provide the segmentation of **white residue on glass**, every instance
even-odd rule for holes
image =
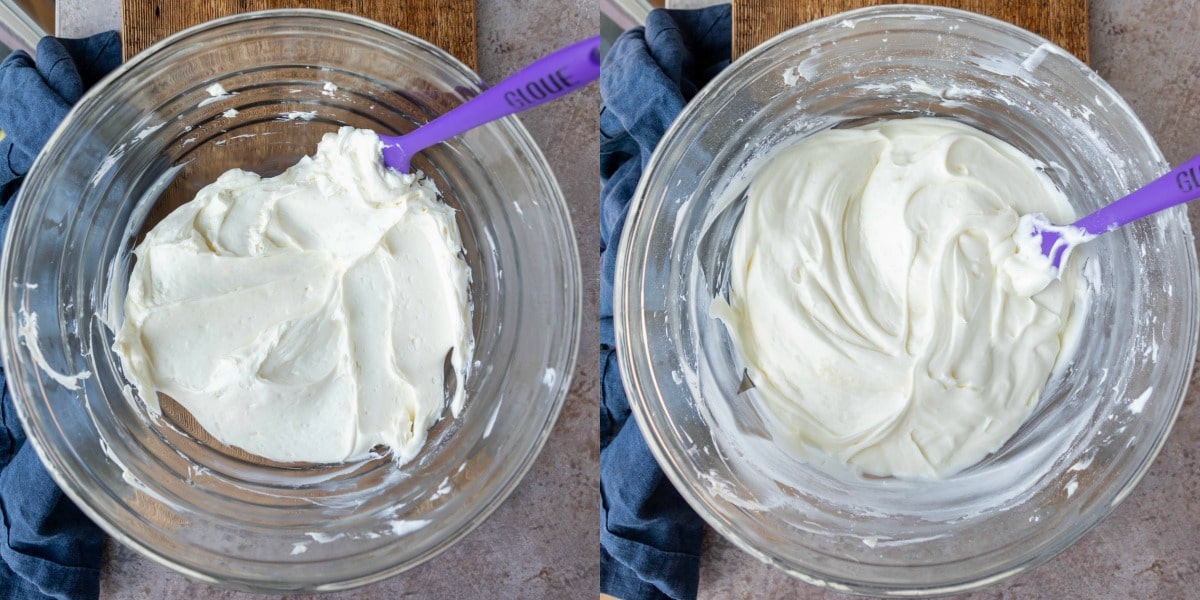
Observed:
[[[1140,414],[1147,403],[1153,391],[1154,387],[1150,386],[1140,395],[1130,401],[1128,407],[1130,412],[1136,414]]]
[[[795,87],[802,80],[809,82],[813,80],[817,74],[815,60],[819,55],[818,51],[814,48],[805,60],[784,70],[783,75],[783,81],[786,87]]]
[[[91,185],[96,186],[103,177],[116,163],[123,155],[125,148],[125,144],[121,144],[119,147],[105,157],[90,180]]]
[[[316,117],[317,111],[294,111],[283,113],[278,120],[283,121],[290,121],[298,119],[308,121]]]
[[[489,437],[493,427],[496,421],[499,411],[499,404],[493,411],[486,426],[483,434],[483,438]]]
[[[435,500],[448,494],[451,492],[453,488],[450,484],[450,478],[446,477],[439,485],[435,493],[431,495],[430,499]]]
[[[72,375],[65,374],[50,366],[43,353],[38,342],[38,332],[37,327],[38,317],[37,313],[28,313],[22,308],[19,312],[21,322],[19,328],[19,336],[24,345],[29,349],[31,358],[40,370],[63,387],[69,390],[79,390],[78,382],[90,378],[92,374],[89,370],[84,370]]]
[[[140,131],[134,138],[133,142],[138,142],[144,139],[162,127],[166,123],[160,123],[157,125],[149,126]]]
[[[428,520],[393,520],[389,522],[390,529],[392,534],[398,536],[402,536],[422,528],[431,522]]]
[[[207,105],[235,95],[235,93],[227,92],[219,83],[215,83],[207,87],[205,91],[209,94],[210,97],[201,101],[197,106],[202,107]]]
[[[1086,458],[1077,462],[1068,469],[1070,471],[1081,471],[1087,469],[1091,464],[1093,460],[1094,455]]]
[[[812,78],[813,74],[812,70],[806,69],[804,63],[790,67],[783,72],[783,81],[786,87],[795,87],[800,80],[808,81]]]
[[[1065,485],[1065,490],[1069,499],[1075,492],[1078,486],[1078,479],[1073,478],[1070,482]]]
[[[1038,68],[1046,57],[1048,55],[1054,51],[1053,47],[1046,43],[1042,43],[1021,63],[1021,67],[1027,71],[1032,72]]]
[[[309,537],[314,541],[322,544],[332,542],[345,537],[346,533],[339,533],[331,535],[320,532],[306,532],[305,535]]]

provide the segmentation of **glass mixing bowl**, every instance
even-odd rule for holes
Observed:
[[[292,10],[253,13],[213,21],[172,36],[132,59],[83,98],[50,140],[26,179],[8,229],[3,266],[5,319],[4,364],[23,424],[44,463],[64,490],[113,537],[167,566],[204,581],[262,591],[319,591],[345,588],[385,578],[433,557],[483,521],[515,487],[541,448],[563,404],[576,354],[581,312],[580,266],[566,206],[546,161],[525,129],[513,117],[490,123],[417,155],[413,165],[434,179],[446,202],[455,207],[472,275],[475,356],[466,378],[467,403],[459,419],[445,413],[418,458],[400,468],[385,458],[334,465],[272,464],[211,441],[185,415],[170,411],[155,421],[132,395],[110,349],[131,265],[130,250],[143,232],[225,170],[238,166],[272,176],[314,151],[322,135],[346,124],[387,133],[405,132],[480,92],[480,78],[446,53],[412,36],[368,20],[331,12]],[[91,372],[75,384],[64,375]]]
[[[900,595],[937,594],[974,589],[1017,575],[1049,559],[1081,537],[1127,496],[1159,451],[1180,408],[1195,354],[1197,335],[1197,264],[1184,208],[1177,208],[1089,242],[1080,255],[1092,291],[1078,353],[1062,373],[1047,384],[1037,409],[1014,437],[981,463],[941,481],[909,481],[848,475],[801,461],[774,443],[752,389],[744,390],[741,370],[723,326],[709,315],[710,299],[728,289],[727,253],[749,180],[775,151],[825,128],[920,115],[954,118],[1000,137],[1033,156],[1083,215],[1163,173],[1167,167],[1158,148],[1126,103],[1088,67],[1043,39],[1006,23],[961,11],[895,6],[861,10],[814,22],[782,34],[745,55],[701,91],[660,142],[636,192],[622,239],[615,289],[616,338],[624,380],[636,419],[657,459],[682,495],[714,529],[751,554],[809,583],[860,593]]]

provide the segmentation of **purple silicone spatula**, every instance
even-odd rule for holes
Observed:
[[[402,173],[409,173],[412,156],[429,147],[484,124],[556,99],[582,88],[600,76],[600,37],[594,37],[564,47],[534,62],[468,101],[413,131],[401,136],[382,136],[384,163]]]
[[[1148,184],[1118,200],[1076,221],[1071,227],[1081,229],[1088,239],[1113,230],[1142,218],[1186,202],[1200,198],[1200,156],[1196,156]],[[1034,235],[1040,234],[1042,254],[1050,259],[1056,270],[1069,244],[1060,243],[1063,234],[1051,229],[1038,230],[1035,226]]]

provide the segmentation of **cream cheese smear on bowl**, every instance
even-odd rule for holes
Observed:
[[[989,134],[947,119],[915,118],[820,132],[779,153],[754,177],[730,249],[728,298],[717,297],[710,310],[725,326],[759,400],[769,409],[776,440],[800,454],[834,459],[866,474],[926,479],[947,477],[981,460],[1011,437],[1033,410],[1055,369],[1069,362],[1088,292],[1076,261],[1066,260],[1057,280],[1031,271],[1014,238],[1022,216],[1039,212],[1058,224],[1075,221],[1067,199],[1026,154]]]
[[[323,137],[314,156],[308,157],[271,179],[238,169],[229,170],[152,228],[134,252],[137,257],[124,300],[124,319],[114,345],[124,371],[151,412],[161,412],[157,394],[166,394],[188,410],[208,433],[221,442],[274,461],[332,463],[367,457],[378,444],[390,447],[398,463],[413,459],[447,403],[456,417],[464,405],[464,369],[473,347],[468,289],[470,275],[453,209],[440,201],[434,184],[418,174],[401,174],[383,165],[379,137],[372,131],[344,127]],[[453,390],[445,390],[447,358],[455,374]]]

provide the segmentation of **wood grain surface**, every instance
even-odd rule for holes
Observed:
[[[1088,29],[1088,0],[1047,0],[1025,1],[1003,0],[920,0],[907,3],[935,5],[972,11],[1010,22],[1033,32],[1061,46],[1085,62],[1089,60]],[[895,0],[732,0],[733,35],[732,54],[735,59],[743,53],[774,36],[806,22],[856,8],[895,3]]]
[[[333,10],[363,16],[418,36],[446,50],[473,69],[477,67],[475,0],[121,0],[123,54],[126,60],[163,38],[188,27],[216,18],[238,13],[279,8],[309,8]]]

